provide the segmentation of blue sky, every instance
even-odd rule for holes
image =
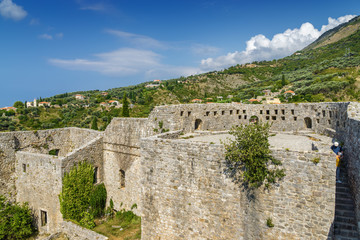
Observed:
[[[131,85],[155,79],[169,79],[209,71],[256,60],[269,60],[286,56],[306,46],[327,30],[358,15],[360,1],[354,0],[335,1],[335,0],[302,1],[284,0],[265,1],[221,0],[158,0],[35,0],[0,0],[0,80],[1,84],[0,107],[11,106],[16,100],[27,101],[40,97],[47,97],[61,93],[94,89],[105,90],[111,88]]]

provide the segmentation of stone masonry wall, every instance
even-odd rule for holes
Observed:
[[[58,195],[60,194],[62,186],[61,167],[61,160],[56,156],[52,156],[43,154],[31,153],[20,151],[16,153],[16,165],[15,163],[17,181],[16,182],[17,195],[16,202],[28,202],[34,213],[39,230],[47,232],[52,231],[57,228],[62,221],[62,217],[60,213],[60,207]],[[40,211],[47,211],[47,223],[45,226],[41,226]]]
[[[355,210],[358,223],[358,229],[360,233],[360,103],[351,103],[348,107],[348,123],[347,131],[342,137],[343,141],[345,141],[345,150],[344,154],[347,165],[350,186],[355,203]]]
[[[140,198],[141,194],[141,182],[143,178],[140,169],[140,138],[146,137],[154,134],[153,127],[149,127],[148,119],[122,118],[115,118],[107,128],[104,135],[104,169],[105,173],[104,180],[108,195],[108,202],[111,198],[114,203],[114,207],[119,211],[121,208],[130,209],[133,204],[137,204],[139,208],[134,211],[135,213],[140,214],[141,210]],[[121,179],[122,177],[120,170],[124,171],[125,175],[125,179]],[[125,180],[125,181],[122,186],[122,180]]]
[[[310,129],[320,133],[329,134],[334,134],[331,130],[344,131],[346,127],[345,123],[347,116],[346,112],[348,103],[330,103],[270,104],[248,104],[231,103],[227,104],[189,104],[165,106],[159,106],[154,109],[149,116],[149,120],[156,129],[158,122],[163,121],[164,129],[175,130],[183,130],[186,132],[191,132],[195,130],[212,130],[210,131],[228,130],[233,126],[243,124],[248,124],[251,117],[256,116],[261,122],[268,122],[272,124],[272,129],[279,131],[296,131]],[[308,117],[311,123],[307,126],[304,119]],[[196,119],[199,127],[195,129]]]
[[[108,238],[107,237],[90,230],[82,227],[78,225],[68,221],[63,221],[61,225],[59,230],[64,233],[72,240],[108,240]]]
[[[225,173],[227,168],[224,155],[224,147],[221,145],[178,140],[161,139],[156,137],[151,137],[141,140],[141,163],[143,180],[142,209],[142,239],[274,239],[328,239],[334,217],[335,201],[335,169],[332,153],[304,152],[298,152],[273,149],[273,154],[277,159],[281,159],[287,175],[280,183],[269,191],[258,190],[249,195],[243,188]],[[271,229],[266,226],[266,218],[271,218],[275,226]],[[311,161],[316,157],[321,157],[320,163],[316,165]]]

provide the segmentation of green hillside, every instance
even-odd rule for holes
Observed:
[[[234,101],[247,103],[250,98],[264,95],[263,90],[269,89],[273,92],[278,92],[278,97],[283,102],[360,101],[360,95],[360,33],[358,29],[360,25],[360,17],[327,32],[316,41],[303,50],[280,60],[254,62],[250,64],[237,65],[221,71],[215,71],[197,75],[162,81],[157,87],[152,88],[146,87],[151,82],[143,83],[137,85],[106,90],[107,96],[99,90],[67,93],[39,100],[51,103],[51,107],[22,108],[19,102],[17,111],[0,111],[0,131],[27,130],[33,130],[73,126],[85,128],[96,128],[104,130],[113,117],[121,116],[121,109],[107,103],[112,100],[121,102],[125,92],[132,105],[130,117],[146,117],[155,105],[186,103],[191,103],[191,99],[200,99],[204,102],[229,102]],[[85,100],[76,100],[74,94],[84,94]],[[291,90],[295,92],[295,96],[284,95],[285,90]]]

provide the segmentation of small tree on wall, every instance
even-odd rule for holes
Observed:
[[[271,184],[284,177],[285,175],[284,169],[278,169],[277,166],[281,165],[281,161],[277,160],[269,154],[271,153],[269,147],[270,145],[268,141],[270,125],[261,123],[255,123],[257,124],[242,125],[238,127],[233,127],[229,133],[235,137],[235,140],[225,143],[226,155],[226,159],[234,164],[237,169],[241,171],[241,178],[244,182],[247,185],[251,188],[257,188],[264,184],[267,189]],[[274,167],[270,167],[271,164]]]

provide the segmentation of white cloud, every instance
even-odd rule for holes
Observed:
[[[40,39],[51,40],[53,39],[52,35],[46,34],[47,33],[39,35],[39,37]]]
[[[142,48],[157,48],[164,49],[168,48],[167,44],[161,42],[157,40],[147,36],[132,33],[116,30],[108,29],[104,31],[127,41],[132,44]]]
[[[41,22],[37,19],[31,19],[30,23],[29,24],[33,26],[35,25],[39,25],[40,23]]]
[[[12,0],[2,0],[0,3],[0,15],[6,18],[12,19],[16,21],[20,20],[26,17],[27,16],[27,12],[20,6],[19,6],[12,2]]]
[[[321,30],[316,29],[311,23],[303,23],[300,28],[288,29],[285,32],[274,35],[271,40],[261,34],[255,36],[247,41],[245,50],[240,52],[238,51],[233,52],[226,55],[215,58],[209,58],[201,60],[201,68],[205,70],[216,69],[221,69],[233,65],[245,63],[260,60],[269,60],[286,56],[302,49],[314,41],[325,32],[337,26],[342,23],[346,22],[355,17],[354,15],[347,15],[336,19],[328,18],[328,24],[321,27]]]
[[[142,75],[145,79],[158,78],[177,77],[182,75],[185,76],[200,73],[200,69],[191,67],[183,67],[167,65],[161,63],[162,56],[150,50],[142,50],[130,48],[122,48],[115,51],[104,53],[94,55],[95,59],[74,59],[70,60],[58,59],[50,59],[49,62],[53,65],[63,68],[73,70],[93,71],[102,74],[112,76],[121,76]]]

